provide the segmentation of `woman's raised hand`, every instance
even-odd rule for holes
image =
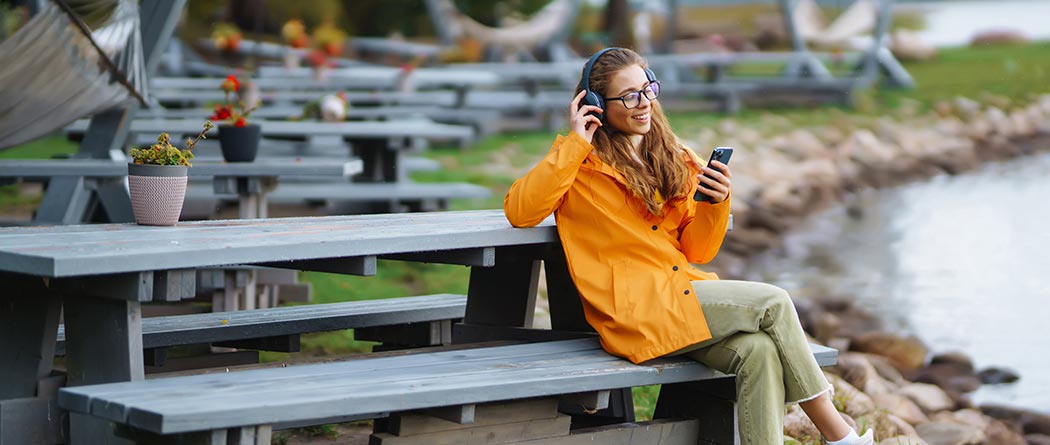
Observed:
[[[596,106],[590,105],[579,106],[587,90],[584,90],[579,93],[570,104],[569,111],[569,122],[571,131],[574,131],[589,143],[592,141],[593,134],[602,124],[599,118],[592,114],[587,114],[591,112],[602,113],[602,109]]]
[[[698,190],[712,198],[711,203],[719,203],[728,198],[730,191],[732,174],[727,165],[718,161],[712,161],[709,165],[701,168],[703,172],[696,177],[701,186]]]

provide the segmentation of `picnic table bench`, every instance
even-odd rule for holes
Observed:
[[[451,322],[464,318],[466,295],[438,294],[432,295],[353,301],[334,303],[276,307],[260,309],[149,317],[142,319],[142,343],[145,365],[154,367],[153,372],[163,372],[178,369],[168,365],[166,350],[170,347],[203,344],[255,350],[248,354],[235,353],[217,354],[206,359],[193,357],[194,364],[207,363],[212,366],[258,362],[258,351],[298,352],[301,334],[350,329],[359,329],[354,338],[382,340],[384,330],[367,328],[384,327],[390,329],[414,330],[424,335],[400,335],[396,340],[396,346],[413,347],[447,344],[451,342]],[[61,325],[58,330],[55,355],[65,355],[65,326]],[[235,355],[234,361],[225,360],[224,355]],[[393,342],[387,341],[385,347],[395,346]]]
[[[355,144],[370,140],[393,141],[395,146],[400,146],[401,140],[414,138],[458,141],[462,144],[468,144],[473,138],[473,130],[469,127],[444,124],[415,119],[406,121],[354,122],[322,122],[258,121],[263,137],[305,138],[311,136],[334,136],[343,138]],[[201,129],[201,121],[194,119],[136,119],[131,123],[130,132],[135,133],[158,134],[164,132],[174,135],[179,134],[198,134]],[[67,134],[75,135],[82,134],[90,123],[86,120],[78,120],[66,128]],[[212,129],[209,133],[213,138],[217,135],[218,129]]]
[[[721,438],[715,443],[733,443],[732,379],[685,359],[664,359],[636,366],[602,352],[582,316],[582,306],[569,274],[553,217],[532,228],[512,228],[500,210],[188,222],[172,227],[148,227],[129,224],[0,228],[0,286],[12,291],[0,294],[0,336],[8,340],[0,345],[0,412],[20,412],[18,417],[0,416],[0,435],[35,445],[62,427],[55,400],[58,377],[51,372],[60,310],[65,309],[67,383],[59,406],[70,410],[70,438],[73,445],[103,443],[112,434],[111,421],[125,424],[121,433],[150,444],[160,436],[189,443],[266,443],[272,428],[373,416],[390,418],[378,424],[375,439],[386,443],[434,443],[434,435],[504,436],[510,430],[542,432],[554,444],[635,434],[680,435],[696,444],[699,436]],[[144,380],[142,302],[157,296],[191,295],[196,269],[232,265],[251,265],[362,275],[374,274],[379,259],[466,265],[471,268],[463,322],[452,327],[454,351],[425,351],[335,363]],[[569,419],[552,412],[516,422],[488,425],[481,403],[560,395],[574,425],[618,424],[611,430],[568,433]],[[665,390],[656,413],[661,420],[651,424],[623,424],[634,420],[629,387],[656,383],[681,385]],[[458,420],[457,429],[413,435],[408,431],[433,421],[409,422],[412,410],[437,407],[441,416]],[[553,330],[532,328],[540,268],[545,270]],[[463,343],[497,340],[528,340],[536,344],[467,345]],[[835,352],[817,348],[817,357],[826,365]],[[184,388],[174,398],[172,387]]]
[[[422,117],[438,123],[466,125],[474,127],[477,137],[481,138],[496,133],[499,128],[497,115],[485,110],[480,110],[434,106],[423,106],[382,105],[378,106],[353,106],[346,109],[346,121],[394,121]],[[168,119],[204,119],[211,115],[212,110],[204,108],[174,108],[155,107],[147,109],[139,110],[136,115],[141,118]],[[253,119],[284,120],[298,120],[303,114],[303,107],[294,105],[279,105],[275,104],[257,108],[252,114]]]
[[[51,192],[51,190],[66,190],[61,187],[49,188],[37,213],[36,221],[42,223],[76,223],[90,219],[91,207],[98,205],[111,221],[133,221],[129,193],[125,183],[128,163],[99,159],[72,159],[37,160],[15,159],[0,160],[0,179],[57,182],[70,182],[75,184],[75,193],[71,196]],[[337,178],[347,178],[363,171],[362,161],[358,159],[340,159],[268,158],[249,163],[227,163],[216,160],[198,159],[188,173],[191,178],[212,178],[212,192],[219,195],[234,195],[238,197],[240,218],[266,217],[267,212],[267,193],[275,186],[280,176],[325,176]]]
[[[333,419],[383,418],[395,413],[432,408],[455,407],[463,430],[484,414],[485,403],[607,391],[586,408],[607,406],[608,391],[628,386],[686,384],[699,381],[731,378],[685,357],[663,358],[636,365],[605,353],[596,339],[577,339],[304,365],[276,368],[68,388],[61,390],[58,404],[76,412],[88,413],[129,427],[124,433],[144,441],[162,435],[179,435],[189,444],[268,443],[272,429]],[[475,426],[486,434],[521,435],[513,443],[546,438],[541,443],[584,443],[583,437],[595,443],[617,443],[610,439],[595,441],[591,436],[631,437],[631,432],[605,428],[571,432],[569,416],[557,413],[557,403],[551,403],[540,419],[549,419],[545,425],[532,418],[501,424]],[[641,444],[696,444],[698,436],[724,445],[733,443],[735,425],[724,417],[676,418],[652,423],[657,441],[630,441]],[[387,432],[374,435],[371,444],[444,443],[466,433],[459,431],[401,433],[410,426],[401,420],[397,434]],[[704,411],[703,403],[713,403],[732,419],[732,404],[698,398],[691,400],[694,416]],[[832,364],[834,353],[827,348],[814,347],[818,363]],[[515,427],[531,422],[534,427],[520,434]],[[678,429],[688,430],[692,435],[680,431],[667,441],[658,440]]]

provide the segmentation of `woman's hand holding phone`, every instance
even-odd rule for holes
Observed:
[[[707,166],[702,167],[703,174],[697,175],[698,187],[694,195],[695,201],[704,202],[719,203],[728,198],[730,190],[732,174],[727,165],[734,149],[727,147],[718,147],[713,152]]]
[[[604,111],[597,106],[587,105],[579,106],[586,92],[585,90],[579,93],[570,104],[569,109],[569,121],[570,129],[578,134],[589,143],[591,142],[595,131],[602,125],[601,121],[597,115]]]

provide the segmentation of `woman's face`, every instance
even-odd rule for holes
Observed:
[[[650,83],[641,66],[631,65],[614,73],[605,92],[606,103],[604,111],[607,125],[629,136],[647,134],[651,128],[650,113],[652,109],[651,102],[644,94],[639,94],[637,107],[628,109],[622,100],[616,99],[625,95],[633,95],[648,88]],[[628,105],[632,105],[631,99],[627,99]]]

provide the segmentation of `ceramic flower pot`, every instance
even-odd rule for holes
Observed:
[[[219,126],[219,139],[223,158],[228,162],[252,162],[256,157],[261,136],[261,127],[257,124],[249,124],[242,127],[237,127],[233,125],[225,124]]]
[[[143,225],[172,226],[176,224],[181,213],[186,191],[188,166],[175,166],[140,164],[128,164],[128,181],[132,207],[135,223]]]

